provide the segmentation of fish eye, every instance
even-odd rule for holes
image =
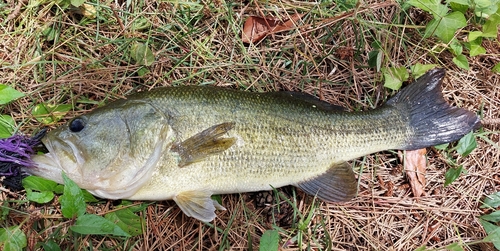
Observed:
[[[81,118],[75,118],[69,123],[69,127],[70,131],[75,132],[79,132],[84,129],[85,125],[85,121]]]

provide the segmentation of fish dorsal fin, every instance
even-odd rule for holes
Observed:
[[[174,152],[178,153],[180,157],[179,167],[183,167],[192,163],[197,162],[211,155],[223,152],[230,147],[236,142],[236,139],[231,137],[227,138],[222,138],[222,136],[234,127],[235,123],[233,122],[228,122],[220,124],[211,127],[179,143],[173,145],[171,149]]]
[[[310,195],[316,196],[322,200],[329,202],[338,202],[347,201],[355,197],[357,192],[357,180],[351,167],[345,162],[333,165],[327,172],[310,180],[295,185]]]
[[[325,101],[321,100],[318,98],[312,95],[306,93],[300,92],[287,91],[284,91],[280,92],[270,92],[275,95],[279,95],[284,97],[291,98],[305,102],[315,106],[321,109],[329,111],[348,111],[345,107],[334,105]]]
[[[204,222],[209,222],[213,220],[216,216],[215,211],[216,209],[221,210],[227,210],[216,201],[211,198],[211,192],[205,191],[186,191],[180,193],[176,196],[173,199],[181,209],[186,215],[197,219]]]

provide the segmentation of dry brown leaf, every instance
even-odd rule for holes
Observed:
[[[416,198],[426,194],[424,190],[426,183],[425,175],[426,173],[426,148],[423,149],[414,150],[410,151],[408,150],[404,156],[405,170],[409,180],[412,190],[412,192]]]
[[[268,17],[264,18],[256,16],[251,16],[247,18],[244,24],[242,34],[242,41],[245,43],[254,43],[259,41],[269,34],[275,33],[283,31],[287,31],[295,28],[295,23],[304,15],[300,14],[295,14],[290,16],[290,19],[284,20],[280,20],[272,17]]]

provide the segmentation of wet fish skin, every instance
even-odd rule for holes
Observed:
[[[354,173],[346,161],[375,152],[390,149],[416,149],[456,140],[480,125],[478,117],[474,113],[448,105],[443,99],[440,86],[445,73],[440,68],[431,71],[400,92],[380,108],[362,112],[345,112],[334,108],[329,104],[307,96],[290,93],[251,93],[220,88],[192,86],[159,88],[129,96],[126,100],[118,100],[75,119],[51,132],[43,140],[50,153],[33,157],[39,168],[27,170],[32,173],[62,183],[62,170],[81,187],[100,197],[113,199],[158,200],[174,199],[187,215],[207,222],[215,218],[215,209],[223,209],[220,205],[210,199],[210,195],[266,190],[287,185],[294,185],[326,201],[345,201],[355,197],[357,185]]]

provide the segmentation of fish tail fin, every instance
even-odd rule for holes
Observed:
[[[395,107],[408,116],[409,124],[412,132],[409,140],[402,146],[398,149],[407,150],[413,150],[455,141],[459,139],[474,129],[478,129],[481,125],[479,117],[472,112],[461,108],[450,106],[443,97],[441,87],[446,71],[443,69],[433,69],[405,88],[387,102],[387,105]]]

